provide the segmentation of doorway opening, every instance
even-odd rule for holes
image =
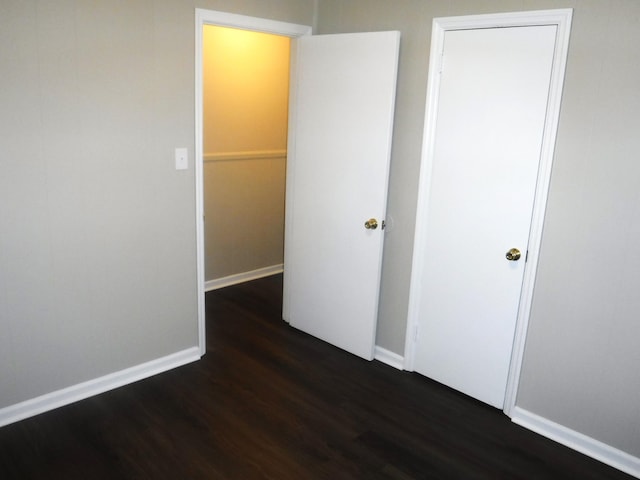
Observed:
[[[245,192],[245,212],[248,204],[256,202],[256,190],[262,189],[262,195],[269,195],[269,190],[281,191],[284,196],[284,178],[280,181],[275,178],[281,178],[278,172],[284,173],[284,164],[286,157],[286,148],[277,148],[278,144],[263,144],[275,146],[259,147],[250,144],[251,136],[255,134],[255,130],[238,128],[248,121],[230,101],[228,114],[235,120],[233,134],[229,133],[213,132],[210,139],[205,139],[205,111],[204,107],[205,93],[204,83],[205,65],[205,42],[209,26],[222,27],[215,33],[227,38],[244,33],[243,39],[245,43],[255,35],[268,34],[285,37],[280,43],[288,43],[290,38],[311,34],[312,27],[275,21],[196,8],[196,88],[195,109],[196,114],[195,163],[196,210],[198,331],[200,354],[204,355],[206,350],[205,323],[206,316],[205,311],[206,268],[205,249],[205,159],[207,164],[207,170],[211,166],[213,170],[235,170],[234,181],[239,182]],[[243,173],[252,173],[251,168],[238,162],[257,162],[269,164],[269,174],[273,181],[266,182],[260,187],[254,183],[250,186],[242,183]],[[240,237],[260,240],[261,233],[268,227],[251,225],[251,219],[242,218],[244,225]],[[222,215],[222,219],[234,224],[241,212],[230,210]],[[274,244],[279,242],[277,233],[267,242],[260,244],[261,256],[267,251],[277,250],[277,248],[264,248],[264,243]],[[269,269],[283,268],[281,264],[268,265],[266,270],[250,271],[249,275],[260,275],[269,274]],[[247,149],[235,146],[230,143],[235,138],[245,139],[251,147]],[[242,265],[244,260],[224,266],[222,272],[230,272],[229,268],[251,268]],[[228,281],[247,281],[248,277],[220,274]],[[231,187],[230,182],[223,182],[221,191],[216,194],[237,190]],[[241,84],[258,84],[257,79],[245,77]],[[226,197],[227,202],[232,208],[240,205],[231,197]],[[216,229],[224,235],[230,226],[222,224]],[[287,122],[286,117],[287,107],[285,106],[284,146],[286,143]],[[273,233],[284,229],[273,225],[267,229]],[[230,244],[237,243],[232,236],[222,240]],[[273,130],[273,125],[266,125],[262,122],[263,131]],[[205,151],[205,146],[210,147],[211,140],[216,150]],[[207,222],[215,232],[216,228],[214,220]],[[220,123],[213,122],[213,130],[219,130]],[[277,196],[270,203],[278,203]],[[271,253],[265,253],[266,258],[270,258]],[[241,255],[231,255],[237,260]],[[264,218],[265,222],[269,223],[269,218]],[[214,289],[216,284],[209,283]],[[248,211],[254,212],[249,206]],[[287,67],[290,62],[287,58]],[[216,264],[214,256],[212,260]]]
[[[204,191],[205,291],[216,289],[282,272],[284,244],[284,208],[290,53],[290,38],[285,36],[206,24],[203,28],[203,146]]]

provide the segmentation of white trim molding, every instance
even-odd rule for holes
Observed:
[[[516,406],[512,411],[512,421],[521,426],[604,463],[635,477],[640,479],[640,458],[636,457],[590,437]]]
[[[113,373],[46,394],[0,409],[0,427],[94,396],[184,365],[199,360],[200,356],[198,347],[194,347]]]
[[[399,370],[403,370],[404,361],[404,357],[391,351],[384,348],[376,345],[374,352],[374,359],[379,361]]]
[[[203,161],[206,162],[231,161],[252,160],[275,159],[281,158],[286,159],[287,153],[287,149],[283,149],[279,150],[267,150],[245,151],[232,152],[210,153],[205,153],[203,156]]]
[[[205,286],[205,291],[210,291],[254,280],[281,273],[284,271],[282,263],[275,265],[258,269],[252,271],[244,272],[206,281]]]
[[[310,26],[272,20],[263,18],[247,16],[239,14],[196,8],[197,26],[198,28],[204,25],[215,25],[274,34],[279,35],[288,36],[293,38],[312,33],[312,27]]]

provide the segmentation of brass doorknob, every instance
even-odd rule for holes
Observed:
[[[506,254],[505,256],[507,260],[511,261],[515,261],[519,260],[521,256],[521,252],[516,248],[511,248]]]
[[[364,223],[365,228],[368,229],[374,230],[375,229],[378,227],[378,223],[376,219],[375,218],[371,218]]]

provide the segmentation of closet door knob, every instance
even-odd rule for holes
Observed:
[[[364,223],[365,228],[368,229],[374,230],[375,229],[378,227],[378,223],[376,219],[375,218],[371,218]]]
[[[521,252],[516,248],[511,248],[506,254],[505,256],[507,260],[512,261],[516,261],[520,259],[521,257]]]

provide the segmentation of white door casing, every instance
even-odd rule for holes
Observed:
[[[368,360],[373,359],[384,234],[382,223],[385,217],[399,47],[400,32],[376,32],[303,37],[295,41],[296,71],[292,74],[286,200],[284,291],[283,316],[295,327]],[[377,219],[378,229],[366,229],[364,225],[369,218]]]
[[[416,370],[504,410],[508,415],[514,404],[535,273],[555,139],[568,42],[571,9],[438,19],[434,20],[422,166],[421,171],[405,358],[405,369]],[[503,255],[513,246],[523,251],[520,262],[508,262]]]

